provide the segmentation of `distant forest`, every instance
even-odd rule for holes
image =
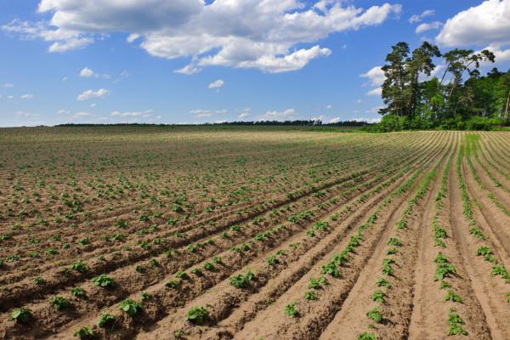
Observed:
[[[370,129],[382,131],[390,131],[410,129],[451,129],[488,130],[495,126],[510,125],[510,70],[502,72],[495,68],[483,76],[479,70],[482,63],[493,63],[496,57],[489,49],[477,53],[472,50],[456,49],[443,53],[436,46],[426,42],[411,52],[408,43],[400,42],[392,47],[392,51],[386,57],[385,64],[382,68],[385,78],[382,88],[382,96],[385,106],[378,112],[383,115],[381,123]],[[440,60],[439,66],[434,65],[434,60]]]

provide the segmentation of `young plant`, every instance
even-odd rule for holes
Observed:
[[[246,275],[241,274],[230,277],[230,284],[235,287],[240,289],[247,288],[249,284],[249,282],[254,280],[255,278],[255,274],[253,274],[250,270]]]
[[[76,297],[82,298],[86,297],[86,293],[84,289],[80,287],[76,287],[71,290],[71,295],[75,296]]]
[[[377,340],[376,336],[372,333],[365,332],[361,334],[357,337],[357,340]]]
[[[286,315],[291,317],[295,317],[299,316],[299,312],[297,311],[295,307],[295,303],[294,303],[287,305],[284,310],[285,314]]]
[[[450,301],[458,303],[462,303],[462,300],[460,296],[455,293],[452,289],[449,289],[445,298],[445,301]]]
[[[307,291],[306,293],[305,291],[304,297],[305,299],[310,300],[317,300],[317,296],[315,292],[313,291]]]
[[[63,297],[59,296],[54,296],[51,300],[50,302],[56,310],[61,310],[66,309],[69,305],[69,301]]]
[[[383,320],[382,315],[380,311],[380,307],[375,307],[366,314],[368,317],[377,323],[379,323]]]
[[[380,290],[376,290],[371,296],[372,300],[380,303],[384,303],[385,301],[386,294]]]
[[[10,318],[11,320],[15,320],[17,323],[24,324],[28,323],[32,318],[32,314],[30,309],[25,307],[21,307],[17,309],[10,313]]]
[[[93,281],[94,285],[105,288],[111,288],[115,287],[116,284],[114,280],[109,276],[105,274],[102,274],[98,276],[93,278],[92,279],[92,283]]]
[[[198,325],[203,325],[203,324],[210,319],[209,311],[205,308],[201,306],[197,306],[199,307],[193,307],[187,312],[186,316],[186,320],[187,320],[193,324]]]
[[[141,304],[130,299],[126,299],[120,303],[120,309],[129,315],[129,316],[134,317],[138,312],[142,310],[142,308]]]
[[[74,336],[80,339],[86,340],[87,339],[91,339],[94,337],[94,333],[92,329],[89,327],[82,327],[74,333]]]
[[[114,324],[117,319],[117,317],[111,314],[106,313],[102,313],[98,321],[98,327],[103,328],[110,327]]]

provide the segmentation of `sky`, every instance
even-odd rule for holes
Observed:
[[[187,124],[238,121],[320,119],[324,122],[351,120],[377,121],[381,116],[376,112],[383,104],[379,93],[384,76],[380,69],[393,44],[405,40],[413,50],[426,40],[438,45],[443,53],[454,48],[468,48],[477,51],[487,48],[496,54],[496,64],[483,66],[484,72],[496,67],[504,71],[510,68],[510,0],[426,0],[386,1],[364,0],[6,0],[0,0],[0,126],[29,126],[74,123],[138,123]]]

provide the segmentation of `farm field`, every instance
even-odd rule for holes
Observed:
[[[5,339],[341,339],[510,339],[510,134],[506,132],[408,132],[381,134],[347,133],[317,129],[178,127],[130,127],[75,127],[0,129],[0,338]]]

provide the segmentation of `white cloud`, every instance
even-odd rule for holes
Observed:
[[[109,91],[103,88],[100,89],[96,91],[91,90],[87,90],[85,91],[77,97],[77,100],[82,101],[88,100],[94,98],[104,98],[108,96],[109,95]]]
[[[20,97],[20,98],[24,100],[30,100],[34,98],[34,95],[30,94],[25,94]]]
[[[384,106],[376,106],[378,107],[373,107],[368,109],[368,110],[365,111],[365,113],[372,113],[370,114],[378,113],[380,109],[384,108]]]
[[[381,66],[375,66],[370,70],[366,73],[360,75],[361,77],[368,78],[369,80],[369,85],[372,86],[380,86],[384,83],[385,77],[384,72],[381,68]]]
[[[4,83],[6,84],[2,84],[1,83],[0,88],[13,88],[14,86],[13,84],[9,83]]]
[[[30,117],[35,116],[30,113],[29,113],[22,111],[19,111],[15,112],[15,114],[17,117]]]
[[[196,67],[197,66],[192,63],[189,64],[180,69],[174,70],[174,73],[189,75],[195,74],[201,72],[201,69]]]
[[[57,114],[61,115],[65,114],[69,114],[70,112],[67,110],[62,109],[58,111],[57,110]]]
[[[410,23],[416,23],[422,21],[422,19],[426,17],[432,16],[436,13],[435,12],[434,10],[426,10],[420,14],[411,16],[409,20]]]
[[[128,112],[112,111],[110,115],[114,117],[141,117],[145,118],[150,117],[153,111],[151,110],[147,110],[145,111],[138,111]]]
[[[443,23],[438,21],[434,21],[436,22],[426,23],[421,24],[415,29],[416,34],[420,34],[430,30],[435,30],[440,29],[443,25]]]
[[[224,81],[220,79],[218,80],[217,80],[208,85],[208,88],[211,89],[218,89],[222,87],[223,87],[224,83]]]
[[[447,46],[469,46],[473,45],[484,46],[493,44],[506,45],[510,44],[510,0],[486,0],[479,5],[460,12],[453,17],[447,20],[442,30],[436,38],[437,43]]]
[[[91,108],[95,108],[97,105],[98,104],[94,103],[90,105]]]
[[[488,46],[484,48],[494,53],[495,57],[495,62],[496,64],[508,61],[510,61],[510,48],[505,50],[500,45],[494,44]],[[492,65],[492,63],[490,62],[482,62],[483,65]],[[481,51],[476,51],[479,52]]]
[[[240,68],[255,68],[272,73],[298,70],[306,66],[311,60],[331,54],[329,49],[320,46],[316,43],[332,34],[381,24],[393,15],[401,13],[401,5],[388,3],[364,9],[342,0],[324,0],[308,2],[297,0],[222,0],[209,1],[199,0],[153,0],[149,2],[141,0],[119,1],[88,0],[85,5],[82,0],[40,0],[39,12],[51,15],[50,22],[31,23],[15,21],[3,26],[3,30],[17,34],[26,39],[42,39],[52,43],[50,51],[57,52],[80,48],[92,43],[99,36],[103,37],[111,32],[125,32],[129,43],[140,42],[140,46],[153,56],[171,59],[182,58],[191,58],[191,63],[175,72],[186,74],[198,73],[202,67],[216,65]]]
[[[78,120],[87,117],[93,116],[93,114],[86,112],[81,111],[83,112],[78,112],[73,115],[72,114],[71,120]]]
[[[94,76],[95,73],[90,69],[86,67],[85,68],[81,70],[79,76],[82,77],[90,77]]]
[[[264,114],[259,116],[258,119],[260,121],[270,121],[277,120],[275,121],[290,120],[295,119],[296,113],[295,109],[288,109],[284,111],[269,111]]]
[[[111,76],[108,74],[102,74],[94,72],[94,71],[87,67],[86,67],[80,71],[79,76],[80,77],[90,78],[91,77],[107,79],[111,79]]]
[[[220,115],[228,113],[228,110],[223,110],[218,110],[214,111],[208,110],[193,110],[189,112],[194,115],[197,118],[201,119],[210,117],[214,115]]]
[[[380,117],[376,118],[358,118],[348,119],[350,120],[360,122],[365,122],[373,124],[374,123],[378,123],[382,120],[381,119]]]
[[[15,97],[13,95],[9,95],[8,97],[7,95],[7,99],[12,99]]]
[[[368,92],[367,91],[367,95],[372,96],[381,96],[382,92],[382,88],[380,87],[373,89]]]
[[[64,82],[68,80],[68,77],[66,76],[62,78],[63,83]]]
[[[342,121],[341,117],[334,117],[336,118],[332,118],[329,122],[330,123],[337,123],[341,121]]]
[[[239,113],[238,118],[242,120],[247,118],[247,116],[248,118],[250,114],[248,112],[244,112],[240,114]]]
[[[331,105],[327,105],[325,108],[328,110],[333,109],[333,106]]]

